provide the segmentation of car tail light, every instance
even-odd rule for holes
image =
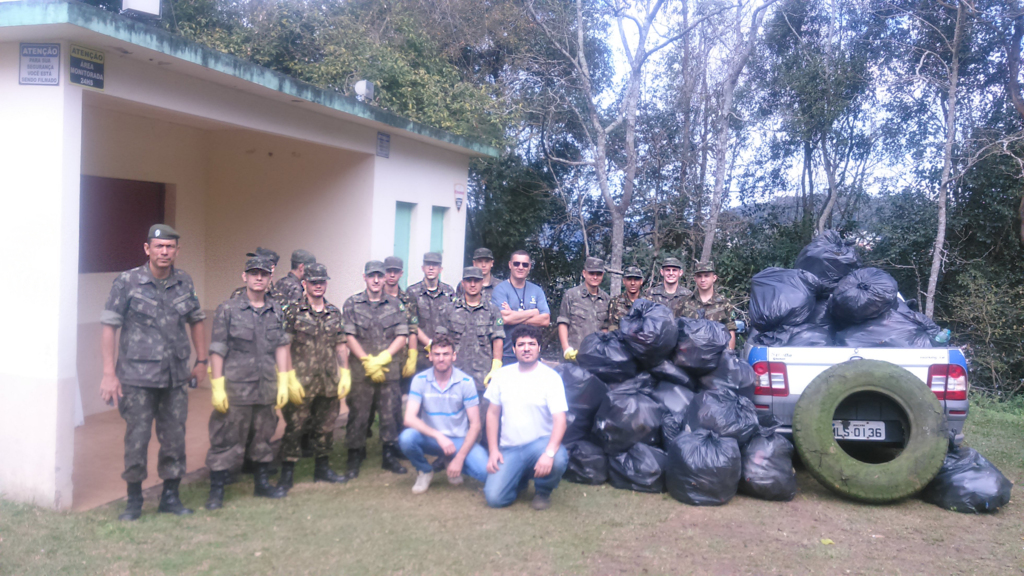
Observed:
[[[962,366],[955,364],[936,364],[929,367],[927,384],[939,400],[967,400],[968,383],[965,370]]]
[[[764,396],[788,396],[789,394],[787,369],[785,363],[775,362],[767,362],[764,361],[755,363],[752,367],[756,376],[756,381],[754,394]]]

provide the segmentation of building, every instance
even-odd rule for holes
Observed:
[[[462,206],[470,158],[497,154],[495,149],[419,124],[94,7],[67,1],[0,2],[0,254],[9,268],[0,296],[8,304],[0,349],[0,492],[6,498],[57,508],[71,506],[75,410],[88,415],[110,409],[99,401],[99,316],[116,272],[142,263],[145,231],[152,222],[169,222],[183,235],[179,265],[193,276],[202,305],[210,312],[240,283],[244,254],[260,244],[280,252],[284,269],[292,249],[305,248],[317,255],[334,276],[328,297],[339,304],[360,287],[363,262],[395,254],[405,258],[416,279],[420,255],[429,250],[442,250],[448,264],[442,280],[456,283],[462,267],[466,208]]]

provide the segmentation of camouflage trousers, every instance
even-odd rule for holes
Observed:
[[[281,452],[282,461],[295,462],[299,460],[302,454],[301,440],[303,435],[308,433],[311,447],[315,457],[328,456],[333,450],[333,438],[335,425],[340,411],[340,399],[336,397],[317,396],[306,397],[302,405],[287,404],[281,411],[286,422],[286,428],[281,443]]]
[[[270,463],[273,459],[273,453],[270,442],[277,428],[277,417],[274,405],[231,405],[225,414],[216,410],[212,411],[209,423],[210,448],[206,458],[206,465],[212,471],[230,470],[240,466],[247,451],[253,461],[259,463]]]
[[[354,379],[350,393],[346,399],[349,409],[349,415],[346,427],[346,447],[350,449],[365,448],[367,435],[371,425],[372,407],[376,405],[380,420],[379,428],[381,441],[385,443],[397,443],[399,422],[396,417],[401,405],[401,393],[398,381],[390,381],[380,384],[374,384],[368,380]]]
[[[186,472],[185,425],[188,409],[188,394],[185,386],[157,388],[122,385],[122,397],[119,402],[119,411],[126,424],[124,440],[124,458],[125,470],[121,477],[127,482],[141,482],[147,478],[148,450],[155,419],[157,437],[160,444],[158,456],[158,474],[161,479],[180,479]]]

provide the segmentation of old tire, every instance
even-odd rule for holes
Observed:
[[[803,393],[795,408],[793,419],[794,444],[808,471],[824,486],[845,497],[864,502],[879,503],[901,499],[920,491],[935,477],[943,463],[948,441],[946,420],[943,408],[929,388],[910,372],[891,363],[874,360],[853,360],[829,368],[813,380]],[[907,416],[909,440],[901,453],[893,460],[879,464],[861,462],[848,455],[836,442],[833,435],[832,420],[838,406],[846,397],[858,392],[874,392],[884,395],[900,406]]]

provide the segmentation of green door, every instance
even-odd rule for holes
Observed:
[[[447,208],[434,206],[432,208],[431,231],[430,252],[443,253],[444,219]]]
[[[406,267],[406,273],[399,282],[402,289],[406,288],[408,284],[407,280],[409,275],[410,263],[409,259],[412,217],[415,204],[403,202],[397,202],[396,207],[394,241],[393,255],[402,259]]]

